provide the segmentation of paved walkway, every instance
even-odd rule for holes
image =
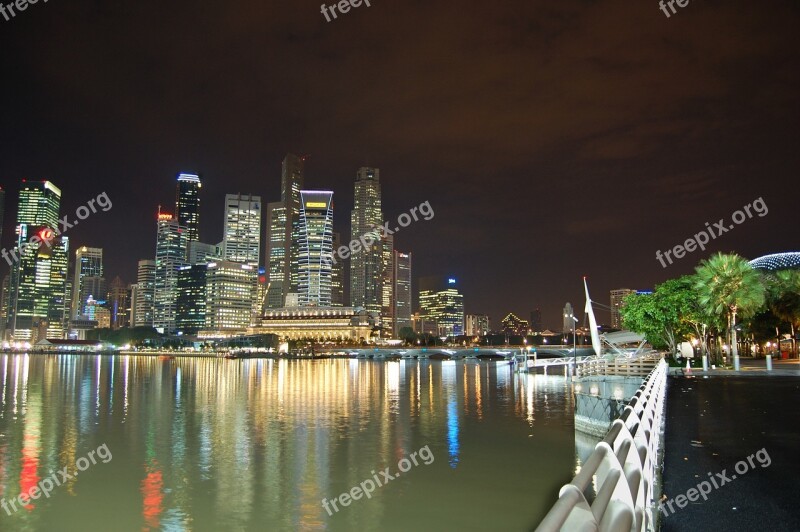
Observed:
[[[674,511],[662,519],[662,531],[742,530],[800,531],[800,510],[796,493],[800,487],[800,363],[793,361],[775,362],[775,372],[765,372],[765,361],[742,360],[743,372],[693,370],[692,375],[670,377],[668,385],[666,438],[665,445],[664,492]],[[700,489],[708,492],[706,502],[695,491],[702,482]],[[698,499],[691,502],[678,495]],[[713,487],[709,472],[719,488]]]

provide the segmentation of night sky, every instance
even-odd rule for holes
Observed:
[[[468,313],[490,313],[494,323],[510,310],[527,319],[532,308],[542,307],[545,326],[557,328],[565,301],[583,310],[581,277],[587,274],[594,299],[607,305],[609,288],[644,288],[693,270],[698,261],[717,251],[735,251],[751,259],[770,252],[798,250],[800,6],[795,0],[761,2],[694,0],[667,19],[655,0],[515,2],[373,0],[328,23],[320,12],[320,1],[233,2],[41,0],[8,22],[0,18],[1,73],[0,101],[0,183],[8,193],[2,246],[11,247],[18,184],[22,178],[51,180],[63,190],[62,216],[105,190],[115,205],[108,213],[94,215],[69,233],[73,245],[104,247],[107,277],[135,281],[136,260],[154,257],[156,206],[173,210],[177,172],[197,172],[203,176],[201,238],[214,244],[221,239],[224,193],[259,193],[265,203],[279,198],[280,164],[287,151],[308,155],[305,187],[335,190],[335,228],[348,235],[354,180],[359,165],[380,167],[385,211],[389,220],[428,200],[436,218],[413,224],[396,235],[396,249],[414,251],[415,277],[440,274],[458,277]],[[746,221],[712,243],[663,269],[655,252],[672,248],[701,230],[762,196],[770,213]]]

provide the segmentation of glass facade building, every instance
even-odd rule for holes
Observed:
[[[333,191],[301,191],[301,202],[298,249],[299,273],[299,305],[305,306],[331,307],[332,277],[333,230]]]
[[[225,198],[224,234],[222,249],[222,256],[224,260],[247,264],[256,268],[259,266],[261,234],[261,225],[262,217],[260,196],[236,194],[228,194]]]
[[[157,225],[157,237],[155,265],[153,326],[161,333],[170,333],[175,332],[177,308],[177,287],[178,275],[180,268],[186,265],[187,248],[186,231],[171,214],[159,213]]]
[[[177,219],[178,224],[186,228],[187,236],[186,235],[187,242],[199,241],[200,209],[200,191],[202,187],[201,181],[198,175],[185,173],[180,173],[177,179],[176,202]]]
[[[429,321],[436,321],[438,334],[442,336],[457,336],[464,333],[464,305],[463,296],[458,292],[456,278],[427,277],[420,280],[420,287],[419,300],[421,317]]]
[[[252,321],[253,301],[256,297],[257,287],[257,268],[252,265],[229,261],[218,261],[207,264],[206,281],[206,306],[205,329],[213,331],[220,331],[234,329],[243,330],[250,326]]]

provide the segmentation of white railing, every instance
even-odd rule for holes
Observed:
[[[662,359],[644,382],[622,414],[612,425],[604,440],[600,442],[572,481],[561,488],[558,500],[539,525],[537,532],[575,531],[642,532],[656,530],[656,501],[661,492],[657,471],[662,434],[662,416],[665,402],[667,363]],[[596,485],[596,495],[590,504],[586,496],[587,488]]]

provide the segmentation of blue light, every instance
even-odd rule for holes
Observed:
[[[448,281],[449,284],[456,284],[456,279],[452,278],[449,278]]]

